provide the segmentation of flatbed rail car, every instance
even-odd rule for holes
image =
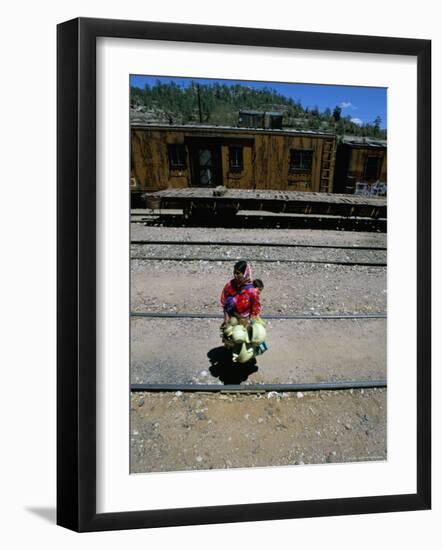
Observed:
[[[145,208],[166,210],[171,209],[182,209],[185,217],[211,215],[234,215],[239,211],[258,211],[282,214],[298,214],[318,216],[331,216],[351,218],[387,219],[387,199],[382,197],[369,197],[344,194],[287,191],[230,189],[184,188],[186,189],[167,189],[144,195]]]

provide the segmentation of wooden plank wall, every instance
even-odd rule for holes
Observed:
[[[223,183],[227,188],[246,189],[270,189],[315,192],[320,191],[324,144],[327,140],[335,149],[335,141],[333,137],[272,134],[247,132],[217,132],[210,135],[206,133],[206,139],[221,138],[221,151]],[[164,129],[133,129],[131,141],[132,145],[131,170],[132,188],[140,191],[170,188],[181,188],[191,186],[191,171],[189,153],[187,149],[186,168],[180,171],[170,171],[167,144],[184,144],[187,136],[194,136],[196,133],[186,133],[182,130],[174,130]],[[313,149],[312,172],[289,174],[290,149]],[[243,148],[244,170],[239,173],[229,172],[229,139],[235,145],[235,139],[252,140],[244,143]],[[329,191],[332,187],[334,162],[329,173]]]
[[[376,156],[382,158],[379,180],[383,182],[387,182],[387,158],[386,149],[364,148],[358,147],[351,150],[349,163],[348,176],[355,178],[355,181],[367,182],[371,183],[377,180],[375,179],[371,180],[367,180],[364,175],[365,173],[365,167],[368,156]]]
[[[137,190],[163,189],[168,187],[179,188],[189,187],[190,181],[190,159],[188,154],[186,161],[186,169],[182,170],[169,170],[168,148],[168,144],[180,144],[184,143],[184,134],[181,132],[176,132],[160,130],[132,130],[132,161],[131,166],[132,176],[135,180]]]
[[[290,136],[262,134],[255,136],[255,167],[254,179],[257,188],[289,190],[296,191],[319,192],[321,175],[323,152],[325,138],[318,136]],[[289,173],[290,149],[313,149],[312,172]],[[330,182],[334,174],[330,173]]]
[[[229,172],[229,147],[226,143],[221,146],[222,161],[223,183],[226,187],[236,189],[252,189],[254,186],[254,150],[251,144],[243,145],[243,171],[239,172]]]

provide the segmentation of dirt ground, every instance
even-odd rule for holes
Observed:
[[[385,312],[387,295],[386,267],[348,266],[325,264],[307,264],[257,263],[253,263],[253,276],[262,279],[265,286],[262,295],[263,314],[294,313],[362,313]],[[219,296],[224,285],[232,276],[234,262],[182,261],[163,261],[131,260],[131,311],[140,311],[201,313],[222,313],[219,303]]]
[[[386,389],[367,389],[276,394],[266,393],[258,395],[190,393],[133,393],[131,400],[131,473],[166,471],[205,470],[215,469],[293,465],[386,460]]]
[[[131,318],[131,382],[136,383],[216,384],[220,383],[245,384],[275,383],[279,384],[321,382],[341,380],[386,379],[386,319],[310,320],[268,320],[266,341],[270,347],[266,353],[256,358],[256,363],[250,367],[232,364],[219,336],[220,320],[204,319],[163,319]]]

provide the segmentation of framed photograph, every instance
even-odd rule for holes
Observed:
[[[430,178],[431,95],[430,90],[431,41],[414,39],[80,18],[58,25],[58,245],[57,524],[79,532],[429,509],[431,505]]]

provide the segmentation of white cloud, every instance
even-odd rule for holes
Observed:
[[[351,121],[352,122],[357,125],[362,126],[363,122],[361,119],[357,118],[352,118]]]
[[[353,110],[358,108],[351,103],[352,102],[342,102],[340,105],[341,108],[344,109],[349,108]]]

